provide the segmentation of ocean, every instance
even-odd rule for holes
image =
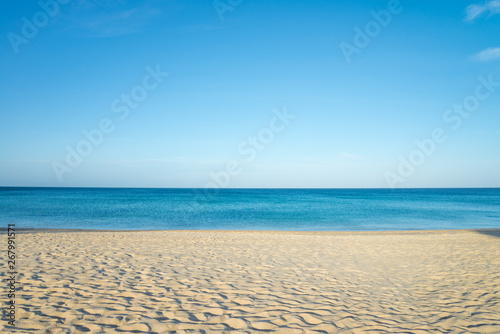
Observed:
[[[128,230],[260,230],[299,231],[374,231],[500,228],[500,188],[460,189],[243,189],[220,189],[215,193],[205,194],[203,189],[75,188],[34,188],[0,187],[0,227],[5,227],[10,223],[15,223],[17,228],[50,228]]]

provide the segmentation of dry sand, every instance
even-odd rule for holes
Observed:
[[[252,332],[303,333],[500,333],[500,232],[448,231],[398,233],[325,233],[178,231],[149,232],[37,232],[17,235],[20,288],[17,294],[17,329],[8,328],[4,320],[0,325],[0,332],[33,333],[248,333]],[[4,282],[6,263],[1,263],[0,270]]]

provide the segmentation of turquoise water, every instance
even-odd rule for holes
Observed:
[[[384,189],[220,189],[217,194],[204,194],[203,189],[128,189],[106,188],[20,188],[0,187],[0,227],[15,222],[17,227],[36,228],[64,228],[137,230],[200,229],[330,231],[411,230],[444,229],[500,228],[500,189],[402,189],[398,190]]]

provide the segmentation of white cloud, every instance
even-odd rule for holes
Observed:
[[[480,52],[473,57],[475,60],[482,61],[489,61],[495,59],[500,58],[500,48],[489,48]]]
[[[482,5],[474,4],[468,6],[465,11],[466,12],[466,16],[464,20],[464,21],[469,22],[471,22],[476,18],[484,13],[489,13],[490,16],[493,15],[500,13],[500,0],[491,0]]]

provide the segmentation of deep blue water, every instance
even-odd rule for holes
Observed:
[[[9,223],[16,223],[16,227],[43,228],[122,229],[126,230],[177,229],[199,229],[332,231],[453,229],[500,228],[500,188],[480,189],[260,189],[221,189],[216,195],[204,195],[203,189],[130,189],[108,188],[18,188],[0,187],[0,227],[5,227]]]

